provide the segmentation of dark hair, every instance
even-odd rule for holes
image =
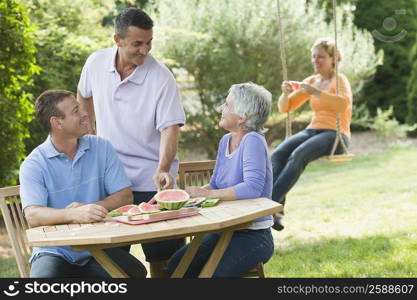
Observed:
[[[35,106],[36,117],[44,129],[49,133],[51,129],[50,122],[50,117],[54,116],[62,118],[65,118],[65,114],[57,108],[57,104],[64,100],[67,97],[74,96],[72,92],[64,90],[49,90],[44,92],[36,99]]]
[[[129,26],[134,26],[145,30],[149,30],[153,28],[153,21],[143,10],[131,7],[124,10],[116,17],[115,26],[115,32],[122,38],[126,38],[126,32]]]

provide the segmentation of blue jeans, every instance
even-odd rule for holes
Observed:
[[[260,230],[239,230],[234,233],[230,242],[213,275],[216,278],[225,278],[240,277],[256,266],[260,262],[267,262],[271,257],[274,251],[274,244],[272,235],[269,228]],[[197,278],[208,260],[220,237],[220,233],[215,233],[206,235],[187,271],[184,276],[186,278]],[[171,276],[190,244],[188,244],[176,252],[169,261],[168,271]]]
[[[155,262],[168,260],[178,249],[185,245],[185,238],[177,239],[165,240],[156,242],[144,243],[141,245],[145,256],[146,261],[151,262]],[[147,202],[152,199],[156,192],[139,192],[133,191],[134,199],[134,204],[138,205],[143,202]],[[122,247],[122,248],[129,252],[130,250],[130,246]]]
[[[336,136],[336,131],[330,130],[305,129],[291,137],[279,145],[274,151],[271,156],[273,172],[273,183],[272,200],[285,205],[285,196],[295,184],[304,170],[308,163],[326,155],[330,155]],[[347,147],[350,141],[345,135],[341,135]],[[339,143],[335,153],[341,153],[343,149]]]
[[[69,263],[62,257],[52,253],[42,252],[32,261],[30,276],[32,278],[110,278],[110,276],[98,263],[94,258],[90,259],[87,264],[81,266]],[[126,272],[130,276],[134,278],[146,278],[147,271],[144,265],[138,260],[136,258],[120,248],[110,248],[103,251]]]

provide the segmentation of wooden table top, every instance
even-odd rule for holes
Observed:
[[[56,246],[106,244],[124,243],[128,242],[184,236],[190,235],[201,232],[220,231],[225,228],[250,222],[257,218],[282,211],[282,205],[265,198],[258,198],[233,201],[222,201],[216,207],[201,208],[199,215],[139,225],[132,225],[124,224],[110,220],[102,222],[87,224],[69,224],[50,226],[41,226],[26,230],[29,246]]]

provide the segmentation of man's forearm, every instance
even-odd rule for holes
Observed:
[[[41,226],[70,223],[74,221],[69,213],[68,215],[68,210],[62,209],[58,209],[47,207],[35,206],[32,206],[25,208],[24,213],[30,227],[34,227]]]
[[[101,200],[94,203],[102,206],[108,210],[109,211],[113,210],[119,207],[133,203],[133,196],[132,192],[130,188],[124,188],[124,189],[112,194]]]
[[[172,162],[176,156],[178,144],[179,126],[175,125],[169,127],[162,131],[161,136],[160,152],[158,170],[165,172],[169,172]]]
[[[93,97],[85,98],[81,95],[79,91],[77,93],[77,98],[80,104],[81,108],[87,112],[88,116],[88,134],[96,134],[95,119],[95,114],[93,101]]]

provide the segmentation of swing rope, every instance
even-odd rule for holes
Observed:
[[[339,75],[338,64],[339,56],[337,40],[338,40],[337,35],[337,27],[336,0],[333,0],[333,11],[334,33],[334,40],[335,44],[334,57],[335,64],[336,86],[336,95],[339,95]],[[344,141],[342,137],[341,128],[341,124],[340,126],[341,120],[340,113],[337,113],[336,122],[336,137],[331,151],[330,156],[334,156],[336,151],[338,143],[340,142],[343,148],[344,154],[348,154],[348,151]]]
[[[279,40],[282,68],[283,80],[286,81],[288,80],[288,71],[287,66],[284,40],[282,27],[281,18],[280,6],[280,2],[281,1],[277,0],[278,26]],[[292,124],[291,119],[290,112],[287,112],[286,121],[286,139],[287,139],[292,136]]]

